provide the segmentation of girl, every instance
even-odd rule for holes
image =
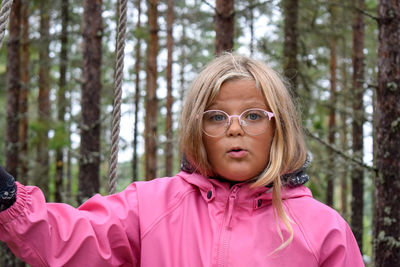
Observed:
[[[296,266],[353,267],[364,266],[359,249],[352,233],[347,224],[336,211],[313,199],[309,189],[303,185],[309,178],[303,172],[308,162],[300,125],[290,95],[277,74],[263,63],[244,57],[225,53],[213,61],[201,72],[190,88],[181,121],[181,148],[184,155],[181,172],[175,176],[146,182],[135,182],[121,193],[104,197],[96,195],[77,209],[61,203],[46,203],[39,188],[14,184],[12,177],[4,172],[0,173],[3,197],[0,215],[0,239],[8,244],[15,254],[33,266],[222,266]]]

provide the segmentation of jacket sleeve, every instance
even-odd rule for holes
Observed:
[[[33,266],[139,266],[140,245],[137,195],[135,183],[120,193],[104,197],[96,195],[90,199],[77,209],[63,203],[46,203],[43,194],[37,187],[25,186],[17,183],[17,200],[11,207],[0,213],[0,240],[6,242],[14,254]]]
[[[349,226],[340,215],[337,215],[337,227],[330,229],[328,233],[323,240],[322,244],[320,248],[320,267],[363,267],[365,266],[362,258],[361,253],[355,238]]]

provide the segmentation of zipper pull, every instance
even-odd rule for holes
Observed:
[[[231,194],[229,195],[228,212],[228,223],[227,227],[230,228],[231,228],[231,224],[233,211],[234,206],[237,195],[238,192],[240,188],[237,186],[235,186],[232,190]]]

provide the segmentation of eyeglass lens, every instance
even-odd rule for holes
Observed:
[[[239,119],[242,129],[247,133],[251,135],[259,135],[265,132],[268,128],[271,115],[268,115],[267,111],[260,109],[250,109],[243,112],[240,116],[234,115],[228,115],[226,112],[218,110],[210,110],[203,113],[203,125],[202,123],[203,130],[207,135],[216,137],[222,135],[227,130],[235,116]]]

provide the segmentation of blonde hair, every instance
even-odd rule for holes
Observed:
[[[253,183],[251,187],[261,187],[273,183],[273,200],[274,212],[284,224],[290,232],[290,236],[285,242],[278,224],[278,232],[283,244],[276,251],[285,247],[293,240],[293,230],[290,224],[291,220],[283,209],[281,190],[282,185],[281,176],[300,168],[306,160],[306,149],[298,116],[290,94],[284,84],[284,79],[264,63],[250,58],[229,53],[225,53],[211,61],[200,73],[191,85],[186,98],[186,102],[182,110],[180,144],[181,150],[196,172],[208,176],[213,174],[202,139],[201,115],[213,102],[222,84],[228,80],[245,79],[251,79],[255,81],[256,85],[261,91],[269,108],[275,115],[275,131],[270,150],[270,160],[266,168]]]

